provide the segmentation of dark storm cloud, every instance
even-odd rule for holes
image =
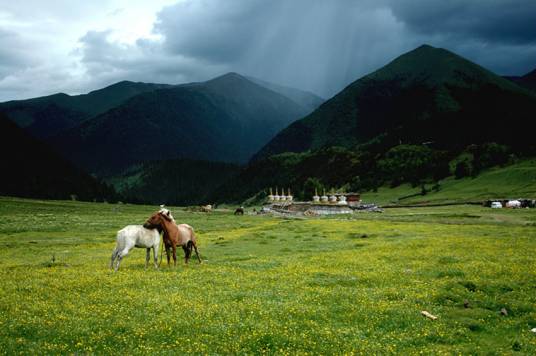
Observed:
[[[449,49],[499,74],[519,75],[536,68],[536,0],[254,0],[183,0],[161,9],[157,14],[152,33],[135,41],[121,41],[114,29],[104,27],[84,29],[78,43],[72,44],[69,59],[62,62],[49,44],[54,42],[54,37],[41,44],[38,32],[23,32],[32,16],[25,16],[17,31],[2,25],[2,12],[0,8],[0,100],[24,95],[23,90],[32,90],[54,88],[68,92],[85,92],[121,80],[173,83],[204,80],[229,71],[233,71],[271,81],[312,91],[328,98],[356,79],[381,67],[399,55],[424,43]],[[70,18],[65,18],[61,25],[71,23]],[[33,42],[24,39],[32,36],[37,39]],[[116,0],[102,0],[108,4]]]
[[[325,96],[330,96],[355,79],[382,66],[398,55],[423,43],[450,49],[493,70],[507,74],[526,72],[535,66],[533,54],[536,49],[536,2],[529,0],[502,1],[498,0],[430,0],[326,1],[312,0],[274,1],[246,0],[222,1],[188,1],[167,7],[160,12],[155,30],[165,38],[163,49],[169,53],[179,54],[224,66],[232,70],[314,91]]]
[[[419,33],[430,34],[465,36],[488,42],[519,44],[536,43],[536,1],[530,0],[445,0],[441,1],[419,0],[407,0],[405,1],[391,1],[390,6],[394,15],[411,29]]]
[[[188,1],[167,8],[159,14],[158,21],[155,26],[155,31],[166,36],[165,48],[172,53],[210,59],[211,61],[224,62],[236,60],[247,54],[247,50],[253,46],[258,39],[256,35],[271,25],[273,8],[281,5],[276,2],[270,2],[258,0],[250,0],[248,1],[228,1],[224,2],[204,1],[198,2]]]
[[[166,53],[159,42],[146,39],[138,39],[135,44],[123,44],[114,42],[109,39],[110,31],[90,31],[78,41],[80,46],[76,52],[80,57],[90,81],[89,86],[93,88],[97,88],[123,80],[166,83],[180,83],[194,80],[198,77],[204,78],[219,72],[225,69],[204,62],[201,58],[197,59]]]
[[[438,1],[416,0],[397,1],[391,0],[389,6],[397,20],[403,23],[408,31],[408,36],[421,36],[423,40],[435,45],[449,49],[502,75],[522,75],[536,67],[536,2],[531,0],[458,0]]]
[[[302,0],[286,1],[237,0],[224,2],[223,1],[187,1],[165,8],[160,12],[155,30],[165,38],[163,49],[171,54],[179,54],[208,62],[222,65],[231,70],[277,82],[310,90],[328,96],[339,90],[352,79],[359,75],[376,68],[378,64],[378,57],[384,60],[410,48],[418,42],[400,37],[401,27],[388,8],[379,7],[372,1],[306,1]],[[370,29],[377,28],[381,23],[381,31]]]

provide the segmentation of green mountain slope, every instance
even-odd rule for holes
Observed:
[[[102,173],[119,172],[132,164],[144,161],[180,158],[187,158],[212,161],[243,162],[247,160],[282,128],[303,115],[304,110],[288,98],[255,84],[235,73],[231,73],[203,83],[193,83],[139,94],[123,104],[60,135],[54,139],[55,146],[74,162],[92,172]]]
[[[83,121],[102,113],[123,103],[130,98],[138,94],[170,86],[162,84],[138,83],[123,81],[86,94],[72,96],[61,93],[37,98],[0,103],[0,110],[4,112],[21,127],[26,129],[36,137],[46,139],[66,129],[74,127]]]
[[[209,193],[218,189],[224,182],[237,175],[240,169],[238,165],[220,162],[197,161],[186,159],[170,160],[149,162],[132,167],[122,175],[112,177],[107,179],[127,201],[141,202],[155,204],[182,205],[188,205],[214,203],[209,200]]]
[[[350,181],[360,171],[366,169],[367,159],[359,152],[355,152],[339,147],[331,147],[314,152],[294,153],[284,153],[260,160],[252,162],[242,169],[238,175],[225,182],[220,189],[212,192],[209,199],[218,202],[228,202],[239,203],[270,187],[290,188],[295,195],[299,199],[311,192],[306,192],[306,182],[309,178],[313,177],[322,183],[326,188],[339,187]]]
[[[420,146],[400,145],[381,155],[369,152],[351,150],[340,147],[325,148],[313,152],[295,153],[285,153],[252,162],[210,195],[210,201],[240,203],[270,187],[290,188],[298,199],[310,200],[315,187],[320,191],[325,188],[327,192],[332,189],[363,192],[365,202],[383,204],[393,203],[400,204],[466,202],[483,201],[490,199],[528,198],[536,200],[536,160],[523,158],[517,163],[508,165],[504,160],[500,167],[495,164],[501,160],[496,157],[489,157],[491,150],[484,150],[485,144],[478,149],[470,145],[472,152],[481,152],[479,160],[482,168],[474,174],[456,180],[454,163],[466,159],[470,155],[467,150],[455,157],[446,152],[438,151]],[[421,195],[423,185],[426,191],[426,195]],[[399,152],[399,157],[393,156],[394,152]],[[398,180],[403,183],[392,184]],[[453,165],[449,171],[449,162]]]
[[[504,167],[494,167],[486,170],[476,177],[468,177],[461,179],[456,179],[452,177],[442,180],[438,191],[432,190],[425,195],[420,195],[421,187],[415,187],[405,184],[395,188],[383,187],[376,192],[368,192],[362,195],[363,201],[381,204],[394,204],[439,203],[485,201],[489,199],[516,199],[521,198],[536,199],[536,160],[525,160],[518,163]]]
[[[333,145],[351,147],[374,140],[387,148],[400,143],[418,144],[432,141],[436,147],[444,149],[460,148],[472,143],[495,142],[524,147],[530,144],[529,128],[535,123],[536,97],[526,90],[447,50],[424,45],[399,57],[384,67],[354,82],[308,116],[295,122],[282,131],[255,155],[254,160],[283,152],[299,152]]]
[[[321,105],[325,100],[315,94],[310,92],[276,84],[272,83],[256,78],[247,76],[247,80],[248,79],[255,83],[285,96],[289,98],[304,108],[308,114],[313,111]]]
[[[49,146],[35,139],[0,112],[0,149],[4,170],[0,177],[0,195],[40,198],[59,199],[70,199],[72,195],[76,195],[79,200],[93,200],[114,199],[115,193],[108,187],[98,182],[92,177],[81,171],[52,150]]]

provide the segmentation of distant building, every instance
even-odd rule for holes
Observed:
[[[299,213],[315,215],[346,214],[352,213],[354,208],[355,209],[360,206],[361,202],[360,194],[351,192],[349,193],[333,193],[329,196],[324,192],[320,198],[316,190],[315,189],[315,194],[312,198],[312,201],[293,201],[289,188],[288,191],[287,199],[282,200],[280,196],[278,196],[278,190],[276,187],[276,194],[272,196],[272,188],[270,188],[270,193],[265,208],[268,209],[279,212],[288,213]]]

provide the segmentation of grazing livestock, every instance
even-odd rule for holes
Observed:
[[[185,255],[185,264],[187,264],[192,253],[192,249],[194,249],[200,264],[201,260],[198,251],[196,239],[193,228],[186,224],[181,224],[177,225],[171,218],[162,212],[158,211],[149,218],[143,226],[146,228],[156,228],[160,229],[164,232],[163,239],[165,245],[168,267],[170,263],[170,250],[172,250],[174,265],[176,267],[176,250],[177,246],[181,246],[183,248]]]
[[[158,268],[157,257],[158,247],[160,243],[160,235],[158,229],[149,229],[139,225],[129,225],[118,231],[116,239],[116,246],[112,254],[110,268],[113,268],[114,262],[117,258],[117,262],[115,268],[116,272],[119,268],[122,258],[126,256],[132,248],[136,247],[139,248],[146,248],[146,269],[150,259],[150,250],[153,249],[153,256],[155,268]]]
[[[518,200],[511,200],[506,203],[506,207],[509,208],[515,209],[516,208],[521,208],[521,202]]]
[[[209,213],[212,212],[213,206],[209,204],[207,205],[205,205],[200,207],[200,211],[203,212]]]
[[[243,207],[240,207],[236,209],[234,213],[234,215],[244,215],[244,211]]]

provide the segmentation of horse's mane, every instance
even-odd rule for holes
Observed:
[[[165,213],[160,211],[159,214],[166,219],[166,220],[171,222],[172,221],[173,221],[171,217],[170,217],[166,214]]]

